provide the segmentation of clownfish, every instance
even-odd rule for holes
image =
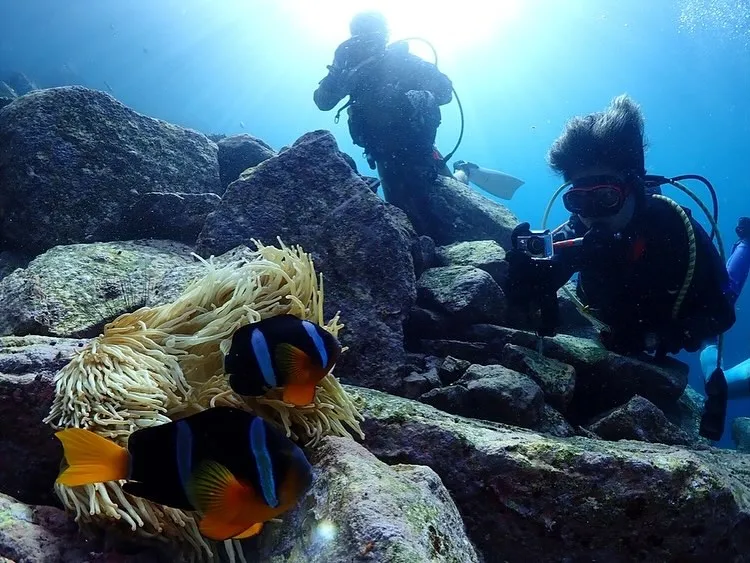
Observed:
[[[230,387],[239,395],[262,396],[268,388],[283,388],[283,401],[302,407],[313,402],[316,386],[333,368],[343,348],[336,337],[315,323],[289,315],[279,315],[240,327],[233,335],[231,346],[224,359],[224,370],[229,376]]]
[[[282,514],[294,506],[312,484],[312,469],[302,450],[281,432],[260,417],[240,409],[228,407],[215,407],[176,421],[138,430],[131,434],[126,448],[91,431],[78,428],[63,429],[54,435],[62,442],[66,464],[56,482],[70,487],[126,479],[122,487],[125,492],[166,506],[200,513],[199,530],[205,536],[213,540],[240,539],[255,535],[261,531],[263,523]]]

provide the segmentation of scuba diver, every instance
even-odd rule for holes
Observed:
[[[524,185],[524,181],[502,172],[481,167],[471,162],[467,162],[460,160],[453,163],[453,176],[458,180],[467,185],[471,182],[490,194],[502,199],[511,200],[517,189]]]
[[[694,353],[734,325],[735,317],[727,270],[709,235],[691,216],[689,211],[657,192],[658,185],[669,183],[680,186],[678,180],[645,174],[643,118],[639,107],[626,95],[616,97],[605,111],[571,119],[548,153],[550,167],[565,178],[563,203],[572,216],[570,222],[555,233],[531,231],[527,222],[517,226],[511,236],[513,248],[505,255],[510,267],[504,289],[509,301],[523,305],[539,304],[542,313],[539,336],[554,335],[557,322],[557,291],[578,271],[577,298],[600,326],[600,339],[605,348],[624,355],[652,352],[658,358],[684,350]],[[701,434],[715,439],[724,424],[720,400],[711,402],[708,381],[706,387],[708,398]],[[723,375],[718,364],[709,379],[720,385]]]
[[[732,303],[735,304],[744,286],[750,270],[750,217],[741,217],[735,230],[738,239],[734,244],[726,265],[729,278],[729,297]],[[727,399],[738,399],[750,397],[750,357],[731,368],[724,371],[726,386],[725,392]],[[711,343],[702,350],[700,356],[700,361],[705,380],[709,382],[713,370],[717,363],[719,353],[718,344]]]
[[[338,46],[335,52],[333,64],[328,66],[328,75],[322,79],[314,93],[314,102],[321,111],[330,111],[347,95],[350,99],[339,111],[347,109],[349,130],[354,143],[364,149],[365,157],[371,169],[377,170],[381,180],[385,199],[389,201],[400,192],[408,191],[415,183],[426,185],[435,181],[437,174],[453,177],[434,145],[436,134],[441,121],[440,107],[452,100],[452,82],[435,65],[409,53],[408,42],[401,41],[388,45],[389,31],[384,17],[379,12],[363,12],[354,16],[350,23],[351,37]]]

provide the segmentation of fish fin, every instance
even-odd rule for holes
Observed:
[[[129,472],[129,454],[127,450],[114,442],[91,431],[79,428],[69,428],[54,433],[63,445],[65,460],[68,465],[57,478],[56,482],[66,486],[75,486],[126,479]]]
[[[285,402],[298,406],[305,406],[311,404],[314,400],[316,388],[316,384],[309,384],[297,385],[288,385],[284,387],[282,400]]]
[[[263,516],[269,509],[250,486],[239,481],[225,466],[213,461],[205,461],[200,465],[191,478],[189,487],[191,499],[194,505],[203,515],[199,525],[201,533],[208,538],[219,541],[231,538],[244,532],[257,522],[257,515]]]
[[[275,354],[275,358],[278,368],[284,375],[283,386],[289,385],[302,384],[308,382],[311,378],[311,373],[315,368],[310,357],[304,351],[299,348],[287,343],[276,345]]]
[[[252,530],[254,524],[228,520],[222,514],[209,514],[199,521],[199,530],[202,535],[214,541],[223,541],[229,539],[241,537],[249,537],[254,534],[243,535]]]
[[[245,539],[254,536],[260,533],[263,527],[263,523],[256,523],[251,526],[246,530],[239,535],[233,536],[232,539],[238,539],[236,540]]]

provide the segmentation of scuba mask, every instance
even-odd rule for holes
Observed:
[[[592,176],[575,181],[567,192],[563,196],[563,202],[566,209],[570,212],[586,218],[599,218],[613,216],[619,212],[631,191],[629,187],[622,179],[611,176]]]

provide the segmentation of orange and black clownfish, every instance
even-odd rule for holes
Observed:
[[[238,395],[251,396],[261,396],[270,388],[283,388],[283,401],[299,406],[307,405],[314,401],[316,384],[332,370],[341,352],[341,346],[336,337],[315,323],[289,315],[279,315],[240,327],[233,335],[230,349],[224,360],[224,368],[229,377],[229,385]]]
[[[312,483],[311,466],[301,449],[281,432],[261,418],[243,410],[229,407],[215,407],[176,421],[138,430],[129,437],[127,449],[91,431],[78,428],[63,429],[55,434],[63,444],[67,465],[56,481],[69,487],[118,480],[128,480],[122,487],[125,492],[164,505],[184,510],[201,512],[199,528],[204,536],[217,541],[250,537],[260,532],[263,523],[282,514],[294,506]]]

